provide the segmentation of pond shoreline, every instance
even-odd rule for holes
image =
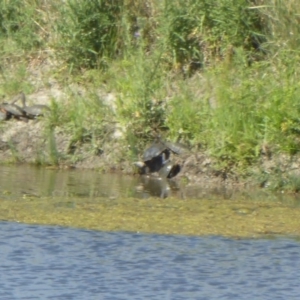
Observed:
[[[100,154],[91,153],[91,145],[89,143],[77,146],[75,153],[70,154],[68,149],[72,139],[70,135],[59,130],[55,131],[54,136],[55,149],[51,149],[49,138],[44,134],[44,120],[28,122],[27,123],[10,121],[3,125],[2,131],[4,139],[0,139],[0,164],[4,165],[11,164],[26,164],[56,169],[92,169],[107,173],[115,173],[138,176],[138,170],[134,164],[134,160],[128,160],[124,159],[126,148],[122,142],[114,140],[103,145]],[[247,171],[242,172],[231,170],[222,169],[218,161],[208,155],[204,152],[191,152],[184,156],[173,155],[172,162],[177,163],[181,165],[181,171],[173,180],[191,185],[199,185],[212,188],[223,186],[236,189],[242,189],[246,187],[265,188],[271,188],[271,190],[277,190],[285,189],[291,192],[298,192],[299,188],[298,181],[293,179],[298,178],[300,161],[298,158],[293,158],[286,155],[279,155],[270,159],[264,156],[256,163],[249,167]],[[140,154],[136,161],[140,159],[142,154]],[[291,186],[287,184],[292,180]],[[285,180],[285,185],[281,184]]]
[[[126,142],[124,135],[124,129],[117,123],[110,129],[110,133],[105,140],[92,140],[74,142],[74,133],[70,132],[64,126],[49,126],[50,122],[48,117],[23,122],[13,119],[1,123],[0,154],[0,164],[31,164],[54,168],[96,169],[105,172],[113,172],[132,175],[139,173],[134,165],[134,161],[141,160],[143,149],[133,157],[129,152],[136,153],[136,149],[132,149],[133,145]],[[298,155],[291,156],[284,154],[271,154],[267,150],[260,153],[259,158],[245,169],[239,169],[238,164],[229,168],[227,164],[223,165],[222,161],[211,156],[208,151],[192,149],[184,155],[175,155],[171,157],[173,163],[181,164],[182,170],[174,180],[192,185],[199,185],[213,187],[225,186],[233,188],[244,188],[245,186],[266,187],[276,190],[286,189],[292,192],[298,192],[300,188],[300,181],[296,179],[300,176],[300,159]],[[28,97],[31,103],[33,98],[35,103],[50,105],[54,96],[58,101],[62,101],[65,96],[60,88],[55,86],[50,90],[42,90]],[[68,103],[61,102],[61,109]],[[115,97],[110,94],[110,100]]]

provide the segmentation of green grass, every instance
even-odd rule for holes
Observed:
[[[43,61],[55,62],[55,69],[43,73],[43,82],[45,89],[49,84],[50,78],[55,78],[68,95],[64,101],[54,98],[51,105],[53,113],[46,122],[47,132],[51,132],[58,127],[72,136],[69,148],[71,156],[80,145],[91,144],[91,152],[97,152],[102,143],[110,143],[115,124],[119,124],[123,131],[122,144],[129,145],[125,154],[127,159],[134,159],[147,143],[158,133],[172,140],[186,143],[196,150],[201,149],[216,158],[220,168],[246,173],[251,166],[259,163],[264,149],[269,148],[272,154],[285,153],[292,156],[298,153],[300,148],[299,49],[299,26],[300,4],[295,0],[288,0],[283,3],[273,0],[263,1],[205,0],[143,1],[119,0],[110,2],[97,0],[89,1],[72,0],[64,1],[24,1],[21,10],[19,0],[1,1],[0,14],[3,21],[0,28],[0,54],[1,62],[0,75],[0,94],[13,95],[20,91],[32,92],[37,88],[30,78],[30,67]],[[100,94],[111,92],[117,97],[112,111]],[[50,150],[55,164],[59,161],[54,141],[50,141]],[[85,92],[77,94],[70,88],[70,84],[82,87]]]

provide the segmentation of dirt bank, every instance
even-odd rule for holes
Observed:
[[[57,126],[52,131],[48,127],[47,118],[25,122],[13,119],[1,122],[0,133],[0,163],[29,163],[55,166],[63,168],[89,168],[100,169],[106,172],[122,172],[128,174],[135,174],[136,170],[133,164],[133,160],[125,159],[129,146],[122,140],[122,136],[118,132],[120,126],[116,125],[111,132],[112,138],[103,143],[99,141],[93,141],[94,145],[91,145],[91,141],[74,144],[71,134],[64,128]],[[183,180],[191,184],[201,184],[205,186],[211,186],[223,184],[233,186],[255,185],[264,187],[269,186],[272,182],[288,180],[292,178],[298,177],[300,161],[296,156],[292,158],[285,155],[275,156],[262,152],[259,162],[253,166],[247,176],[243,176],[231,170],[222,169],[217,162],[205,152],[196,152],[192,150],[180,156],[173,156],[173,161],[182,165],[182,170],[175,180]],[[27,96],[29,104],[44,104],[51,105],[51,98],[61,102],[61,108],[68,104],[65,100],[65,93],[57,86],[53,85],[49,90],[41,89],[37,92]],[[113,109],[113,97],[111,93],[106,99]],[[296,186],[291,188],[296,191]]]

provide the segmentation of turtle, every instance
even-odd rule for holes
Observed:
[[[178,164],[172,164],[171,160],[170,162],[169,160],[159,171],[159,173],[160,177],[165,178],[166,178],[170,179],[174,177],[180,172],[181,168],[182,167]]]
[[[167,148],[172,152],[175,154],[180,155],[189,151],[187,146],[180,143],[175,143],[167,141],[162,141],[161,139],[161,144],[162,142],[165,146]]]
[[[169,165],[171,153],[177,154],[181,154],[187,149],[183,145],[170,142],[164,141],[158,136],[150,147],[146,149],[143,155],[143,163],[136,164],[141,170],[141,174],[158,172],[163,169],[165,165],[168,165],[161,173],[164,174],[163,177],[171,178],[177,175],[180,171],[180,165]]]
[[[2,111],[0,108],[0,121],[5,121],[9,119],[11,117],[5,112],[7,111]]]
[[[24,112],[25,110],[26,116],[30,119],[34,119],[40,116],[43,116],[45,112],[46,111],[50,111],[50,108],[48,106],[39,104],[35,104],[37,105],[27,106],[23,107]]]
[[[26,103],[26,98],[24,93],[22,91],[20,95],[20,96],[16,101],[19,99],[21,99],[23,107],[22,108],[26,115],[28,119],[34,119],[40,116],[43,116],[45,112],[46,111],[50,111],[50,108],[46,105],[38,104],[30,106],[27,106]]]
[[[170,156],[171,152],[169,148],[163,143],[159,140],[159,141],[154,142],[150,147],[146,149],[143,155],[143,161],[149,172],[151,173],[159,171],[163,166],[165,164],[169,161]]]
[[[140,174],[144,174],[158,172],[162,167],[169,159],[171,151],[163,144],[158,141],[156,141],[148,148],[144,151],[142,159],[144,161],[135,162],[134,164],[139,168],[139,172]]]
[[[26,114],[22,108],[15,104],[13,103],[16,101],[14,101],[11,103],[4,102],[0,104],[0,108],[1,112],[6,114],[6,120],[10,119],[12,117],[19,120],[26,120]]]

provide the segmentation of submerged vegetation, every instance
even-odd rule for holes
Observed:
[[[300,149],[300,126],[299,33],[300,3],[295,0],[280,1],[274,0],[175,0],[171,1],[149,0],[145,1],[119,0],[110,1],[94,0],[89,1],[77,0],[56,1],[38,0],[6,0],[0,2],[0,82],[0,93],[10,95],[23,91],[29,93],[41,88],[47,88],[55,81],[69,95],[63,104],[60,99],[52,99],[53,115],[47,119],[45,132],[53,141],[53,131],[58,127],[73,136],[68,155],[79,144],[91,143],[93,151],[100,151],[100,144],[108,142],[116,128],[121,131],[120,143],[130,146],[124,148],[126,158],[131,159],[158,132],[172,140],[187,143],[194,149],[204,151],[216,159],[219,169],[247,174],[251,173],[250,168],[259,163],[263,156],[269,158],[277,154],[297,155]],[[32,70],[41,70],[39,81],[32,79]],[[288,176],[280,176],[280,186],[284,185]],[[106,96],[109,92],[116,96],[109,102]],[[74,84],[84,93],[74,92]],[[53,157],[54,163],[59,159]],[[55,141],[51,143],[55,149]]]
[[[285,204],[275,201],[252,201],[197,200],[191,199],[184,201],[180,199],[171,198],[162,200],[158,199],[141,199],[125,198],[116,200],[99,198],[87,201],[73,196],[71,202],[64,198],[21,199],[14,201],[1,199],[1,207],[0,216],[1,220],[34,224],[56,225],[107,231],[122,231],[167,234],[193,235],[197,236],[214,235],[238,238],[258,238],[267,236],[281,235],[299,237],[299,208],[293,205]]]

